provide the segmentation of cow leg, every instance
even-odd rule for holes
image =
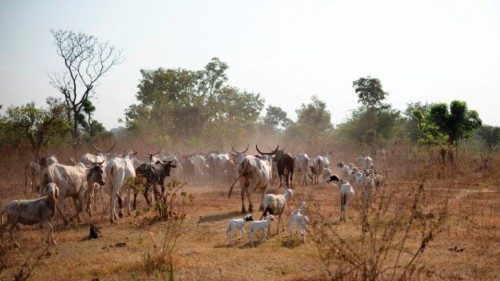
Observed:
[[[341,194],[341,210],[340,221],[345,221],[345,194]]]
[[[264,188],[264,191],[262,197],[261,203],[259,209],[259,210],[263,211],[264,207],[263,209],[263,202],[264,198],[268,191],[269,185],[270,184],[266,184]]]
[[[127,206],[127,210],[128,216],[131,216],[131,190],[129,189],[126,190],[127,195],[126,196]]]
[[[105,185],[99,185],[99,202],[102,203],[104,199],[104,195]]]
[[[253,208],[252,195],[252,189],[248,188],[250,189],[247,189],[246,193],[247,197],[247,201],[249,202],[249,211],[250,213],[253,212]]]
[[[91,218],[93,215],[92,201],[95,200],[96,196],[96,184],[93,184],[89,191],[84,194],[84,197],[86,201],[86,211]]]
[[[42,229],[45,228],[45,225],[48,229],[48,233],[46,242],[50,244],[51,243],[53,243],[55,245],[56,243],[53,237],[53,227],[49,220],[46,221],[39,224]]]
[[[14,234],[14,232],[16,228],[18,222],[17,218],[11,225],[10,230],[10,234],[12,242],[13,241],[16,248],[19,248],[20,246],[16,240]]]
[[[278,219],[277,230],[277,235],[279,234],[279,230],[280,222],[282,223],[282,227],[283,225],[281,214],[283,213],[281,211],[278,215]]]
[[[133,205],[134,206],[132,206],[135,211],[136,209],[136,203],[138,192],[137,190],[134,190]],[[148,197],[146,196],[145,196],[146,198]]]
[[[81,198],[77,197],[72,197],[73,202],[76,210],[76,214],[71,218],[74,219],[76,218],[77,221],[80,222],[82,221],[80,215],[81,212],[83,208],[82,207],[82,202]]]
[[[110,196],[110,220],[113,225],[115,222],[115,203],[117,199],[117,197],[116,193],[112,190]]]
[[[65,204],[65,193],[61,193],[57,203],[56,206],[57,210],[62,217],[65,224],[67,225],[69,224],[69,220],[68,219],[65,215],[63,211]]]
[[[152,204],[150,199],[149,196],[149,187],[146,187],[143,192],[143,194],[147,203],[148,207],[151,208]]]
[[[241,196],[242,206],[241,211],[242,213],[246,213],[245,204],[244,202],[245,188],[242,188],[241,191]]]

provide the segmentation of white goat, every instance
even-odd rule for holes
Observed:
[[[4,229],[10,224],[10,236],[16,247],[20,247],[14,236],[14,231],[18,223],[26,225],[40,224],[41,228],[45,225],[49,227],[49,234],[46,242],[56,244],[53,235],[53,230],[52,221],[56,214],[56,201],[59,196],[59,190],[55,183],[48,183],[46,187],[46,191],[48,195],[37,199],[29,200],[14,200],[10,202],[5,206],[0,214],[0,239],[3,238]],[[7,221],[4,225],[3,216],[5,213],[7,217]]]
[[[322,171],[322,176],[324,181],[327,182],[331,175],[331,171],[330,168],[324,168]]]
[[[349,174],[350,174],[350,170],[349,166],[346,165],[342,162],[341,162],[337,164],[337,167],[339,167],[341,171],[342,179],[344,180],[348,180]]]
[[[348,178],[348,181],[353,183],[353,184],[356,188],[360,188],[362,184],[363,174],[357,167],[354,167],[350,174]]]
[[[304,214],[306,203],[302,201],[299,205],[298,209],[294,210],[291,214],[289,221],[289,230],[291,234],[293,234],[297,233],[301,235],[303,241],[305,240],[306,230],[307,224],[309,221],[308,217]]]
[[[251,214],[247,214],[247,215],[241,218],[238,218],[232,219],[228,222],[227,226],[226,235],[227,233],[226,245],[231,243],[231,238],[234,234],[237,230],[239,234],[239,239],[243,238],[242,237],[242,232],[245,233],[244,227],[245,223],[252,221],[253,221],[253,218]]]
[[[364,156],[366,157],[359,156],[361,157],[357,157],[356,160],[361,162],[362,164],[362,168],[367,170],[372,169],[374,168],[374,164],[372,158],[369,156]]]
[[[337,182],[340,188],[341,206],[341,215],[340,220],[345,222],[346,220],[346,215],[348,207],[349,202],[350,200],[355,194],[354,188],[349,184],[349,182],[341,180],[336,175],[332,175],[329,181],[329,182],[333,181]]]
[[[263,207],[264,211],[261,217],[261,219],[266,216],[268,212],[273,215],[278,215],[278,225],[277,234],[279,234],[279,224],[281,220],[283,230],[285,230],[282,219],[282,214],[284,210],[289,199],[293,197],[293,189],[287,189],[284,194],[265,194],[263,201]]]
[[[253,237],[255,233],[259,230],[263,230],[263,235],[261,241],[263,241],[267,239],[268,233],[268,227],[269,229],[271,223],[274,219],[274,215],[270,215],[265,218],[265,219],[252,222],[249,227],[249,235],[248,233],[249,241],[250,245],[253,246]]]

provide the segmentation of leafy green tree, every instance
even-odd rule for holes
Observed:
[[[500,142],[500,127],[491,126],[487,125],[484,125],[477,129],[477,136],[479,137],[483,144],[490,153],[497,150],[498,146]]]
[[[221,144],[225,141],[233,142],[255,132],[255,128],[260,114],[264,106],[264,101],[259,94],[255,94],[250,92],[242,91],[234,87],[226,86],[216,93],[213,99],[210,99],[208,105],[210,120],[204,130],[204,139],[210,140],[213,145]]]
[[[200,131],[205,121],[203,114],[203,100],[197,93],[198,80],[200,76],[197,72],[183,69],[166,69],[160,68],[155,70],[140,70],[142,78],[138,86],[139,90],[136,96],[139,104],[131,105],[126,112],[126,117],[127,127],[137,133],[141,131],[160,131],[180,137],[187,137],[191,131]]]
[[[319,145],[320,143],[327,142],[333,129],[331,122],[331,114],[326,108],[326,103],[322,101],[315,96],[312,95],[311,102],[302,104],[300,108],[296,110],[297,117],[297,121],[295,122],[287,129],[286,133],[288,140],[296,141],[301,144],[314,145]]]
[[[364,106],[368,108],[380,108],[384,106],[383,102],[388,94],[388,93],[383,90],[381,81],[377,78],[373,78],[369,76],[365,78],[363,77],[353,82],[353,87],[355,90],[355,92],[358,96],[358,101]]]
[[[33,102],[27,104],[22,106],[13,106],[8,108],[5,115],[2,119],[2,135],[8,135],[11,143],[19,143],[26,139],[29,143],[33,154],[37,158],[42,147],[50,143],[62,138],[70,132],[70,126],[66,119],[66,107],[60,100],[52,98],[47,99],[48,109],[37,108]]]
[[[130,106],[126,112],[126,125],[129,131],[150,136],[154,132],[152,137],[164,144],[172,144],[176,142],[192,145],[210,142],[218,147],[224,138],[240,136],[253,130],[263,106],[263,101],[259,95],[240,90],[227,84],[227,77],[225,73],[228,67],[225,63],[214,57],[202,70],[197,71],[182,69],[171,69],[141,70],[142,78],[138,86],[139,90],[137,96],[138,103]]]
[[[296,125],[311,133],[325,133],[332,129],[333,127],[331,123],[331,116],[330,112],[326,108],[326,103],[322,101],[316,96],[312,96],[311,102],[307,104],[302,104],[300,108],[296,110],[297,118]]]
[[[369,76],[360,78],[353,82],[353,87],[358,97],[358,101],[361,105],[344,124],[340,124],[338,130],[342,134],[337,134],[342,138],[352,140],[359,144],[364,144],[374,149],[378,143],[387,143],[395,137],[395,133],[399,127],[398,124],[401,119],[401,115],[398,110],[392,109],[390,105],[383,103],[388,94],[387,92],[383,90],[381,80]]]
[[[407,104],[407,107],[404,112],[405,125],[405,132],[407,137],[413,142],[417,142],[422,137],[422,133],[420,129],[420,121],[414,113],[415,111],[426,112],[430,109],[431,104],[419,102],[414,102],[416,103],[411,103]]]
[[[227,81],[227,76],[225,72],[228,68],[227,64],[216,57],[214,57],[205,67],[203,71],[199,71],[200,76],[199,91],[205,95],[211,96],[215,92],[222,88]]]
[[[269,105],[271,106],[268,106],[266,111],[266,115],[263,120],[264,124],[275,130],[277,130],[281,128],[285,128],[289,127],[292,123],[292,121],[287,117],[287,113],[282,109],[279,107]]]
[[[419,121],[419,126],[421,133],[421,141],[428,143],[452,146],[456,147],[459,141],[470,136],[475,129],[481,126],[482,122],[475,110],[468,110],[466,102],[456,100],[451,102],[450,106],[444,103],[433,104],[428,111],[415,110],[414,115]]]
[[[364,145],[371,147],[375,145],[375,143],[384,144],[388,144],[401,139],[401,135],[400,133],[403,128],[401,126],[402,117],[399,111],[387,106],[386,108],[378,110],[379,111],[369,110],[364,107],[360,107],[353,111],[351,116],[345,121],[337,126],[335,134],[335,138],[345,143],[349,143],[354,142],[359,145]],[[374,129],[373,119],[379,120],[375,124],[376,127]],[[379,133],[375,136],[375,131]]]

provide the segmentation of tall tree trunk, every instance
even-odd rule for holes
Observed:
[[[73,149],[76,149],[79,145],[79,136],[78,125],[78,121],[76,117],[78,113],[75,110],[73,113],[73,121],[72,119],[73,125],[72,131],[73,145]]]

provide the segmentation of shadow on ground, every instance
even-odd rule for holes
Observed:
[[[237,211],[231,211],[229,212],[220,214],[216,214],[205,216],[201,216],[198,221],[198,224],[200,224],[208,222],[215,222],[228,219],[237,216],[241,216],[241,212]]]

